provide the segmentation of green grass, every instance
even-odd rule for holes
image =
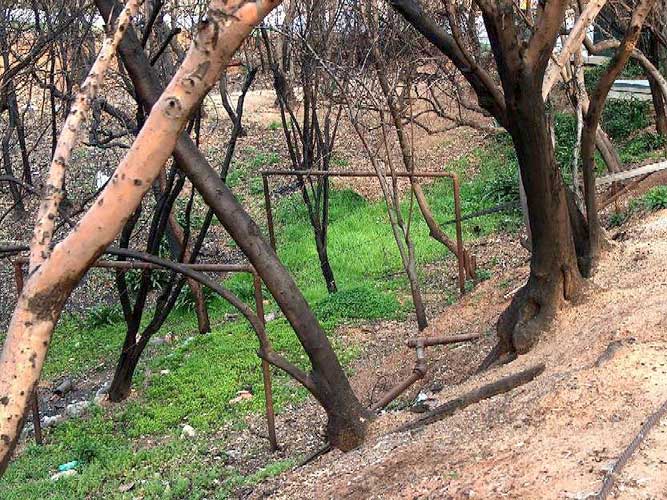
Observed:
[[[651,212],[659,210],[667,209],[667,186],[661,185],[652,188],[639,197],[632,199],[625,210],[613,213],[609,217],[608,223],[612,227],[616,227],[620,226],[629,220],[635,214],[646,212]]]
[[[122,404],[105,409],[97,408],[83,418],[73,419],[47,432],[45,447],[31,445],[19,455],[0,482],[3,499],[44,498],[121,498],[120,485],[135,483],[124,498],[227,498],[238,488],[252,485],[291,466],[291,462],[279,461],[247,476],[211,457],[213,446],[224,451],[224,437],[208,438],[227,425],[244,427],[244,415],[262,413],[264,402],[256,339],[242,319],[222,320],[234,311],[229,306],[214,298],[210,313],[215,326],[211,335],[197,336],[195,315],[187,309],[173,311],[159,335],[173,332],[178,339],[173,345],[151,346],[139,365],[133,384],[137,394]],[[384,202],[370,202],[349,190],[332,191],[329,253],[340,292],[329,296],[320,272],[311,229],[299,193],[277,202],[276,217],[279,252],[331,339],[344,367],[359,354],[358,346],[342,344],[332,332],[338,325],[385,318],[405,318],[412,308],[407,284],[389,225]],[[99,308],[88,318],[65,317],[55,333],[44,371],[45,380],[68,374],[77,377],[114,365],[124,334],[124,324],[117,320],[114,309]],[[507,142],[501,141],[450,167],[463,175],[461,190],[464,214],[516,196],[516,161]],[[431,238],[415,203],[410,231],[415,241],[419,265],[444,259],[443,266],[455,265],[447,250]],[[296,364],[307,369],[307,358],[287,321],[280,317],[266,326],[275,349]],[[465,239],[518,226],[518,216],[514,213],[489,215],[465,224]],[[439,222],[453,218],[452,182],[442,179],[424,189]],[[282,373],[273,368],[275,410],[308,398],[306,391]],[[250,276],[234,275],[225,284],[245,301],[252,304],[253,294]],[[78,475],[55,483],[49,480],[59,464],[79,459]],[[241,389],[250,389],[255,397],[234,407],[227,402]],[[193,441],[179,439],[181,425],[187,422],[195,428],[199,436]],[[254,152],[243,168],[272,162],[274,157]],[[410,208],[410,199],[405,200],[402,208],[407,219]],[[262,438],[254,443],[258,449],[268,445]],[[465,171],[476,171],[476,176],[465,177]],[[453,224],[445,228],[454,237]],[[271,301],[266,309],[276,309]]]

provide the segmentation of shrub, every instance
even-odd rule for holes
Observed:
[[[518,166],[516,160],[512,159],[504,163],[501,167],[497,168],[481,188],[481,192],[482,200],[500,204],[519,200],[518,171]]]
[[[642,204],[646,210],[654,211],[663,209],[667,208],[667,186],[657,186],[651,189],[644,194],[642,198]]]
[[[573,153],[576,142],[577,126],[577,119],[574,114],[566,113],[555,113],[554,125],[556,140],[555,156],[557,162],[564,174],[569,173],[574,157]]]
[[[121,310],[118,306],[100,305],[99,306],[95,306],[89,309],[83,321],[84,324],[87,329],[92,329],[104,326],[114,325],[123,321],[123,315]]]
[[[602,126],[609,134],[613,139],[623,139],[628,137],[635,131],[645,128],[649,125],[650,105],[649,101],[641,101],[634,98],[630,99],[609,99],[606,104],[603,112],[602,121]]]
[[[667,139],[663,136],[650,132],[643,132],[633,138],[625,144],[620,153],[621,159],[624,163],[636,163],[644,160],[652,156],[652,153],[667,146]]]

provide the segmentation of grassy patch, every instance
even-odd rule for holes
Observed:
[[[662,185],[653,187],[641,196],[630,201],[626,210],[617,212],[611,214],[608,222],[611,227],[616,227],[620,226],[630,219],[633,215],[644,212],[651,212],[664,209],[667,209],[667,186]]]

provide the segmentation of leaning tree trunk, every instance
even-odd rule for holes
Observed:
[[[511,303],[498,320],[497,328],[502,351],[524,353],[532,347],[551,322],[563,302],[572,298],[580,288],[581,278],[578,266],[565,189],[555,158],[544,104],[538,91],[531,93],[525,84],[520,95],[513,101],[508,99],[509,130],[516,150],[527,200],[532,242],[530,274],[527,284],[515,295]]]
[[[363,442],[371,414],[357,399],[329,341],[295,282],[267,241],[263,237],[259,228],[188,136],[182,133],[174,150],[175,163],[188,177],[259,274],[293,328],[310,360],[312,367],[310,375],[316,388],[314,395],[326,411],[328,418],[327,435],[332,446],[344,450],[354,449]],[[153,107],[160,95],[162,89],[158,79],[150,66],[133,29],[129,29],[120,45],[119,52],[135,88],[136,96],[148,111]],[[100,12],[106,19],[116,2],[112,0],[94,0]]]

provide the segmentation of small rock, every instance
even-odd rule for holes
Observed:
[[[70,392],[73,388],[73,384],[71,378],[65,378],[60,384],[53,389],[53,393],[61,397]]]
[[[96,396],[102,396],[108,394],[110,388],[111,382],[107,380],[96,392]]]
[[[444,387],[443,383],[438,381],[436,381],[432,383],[431,388],[430,387],[431,392],[436,393],[442,391]]]
[[[181,434],[181,439],[191,439],[196,437],[196,433],[195,429],[191,426],[187,424],[185,424],[182,429]]]
[[[135,485],[134,481],[129,483],[126,483],[119,486],[118,490],[120,493],[124,493],[129,491],[133,489]]]
[[[168,369],[164,369],[160,371],[160,375],[168,375],[170,374],[170,370]]]
[[[52,416],[46,416],[42,417],[41,422],[43,428],[45,428],[53,426],[62,421],[64,417],[61,415],[56,415]]]
[[[238,314],[233,314],[227,313],[229,314],[225,314],[224,318],[226,322],[227,321],[231,322],[237,320],[239,316]]]
[[[264,318],[265,323],[267,323],[276,319],[277,315],[275,312],[271,312],[267,314],[266,314]]]
[[[410,411],[414,413],[425,413],[429,411],[430,407],[426,404],[423,402],[418,402],[410,407]]]
[[[87,410],[90,405],[90,401],[82,401],[78,402],[72,403],[66,406],[65,413],[66,415],[72,418],[80,417]]]
[[[426,401],[430,399],[428,394],[422,391],[421,392],[420,391],[415,399],[415,403],[420,403]]]
[[[252,393],[246,390],[242,390],[242,391],[237,392],[237,396],[229,401],[229,404],[233,405],[238,404],[242,402],[247,400],[251,400],[253,397]]]
[[[77,472],[75,469],[71,469],[65,471],[59,472],[51,476],[51,481],[57,481],[63,478],[69,477],[73,476],[77,474]]]

